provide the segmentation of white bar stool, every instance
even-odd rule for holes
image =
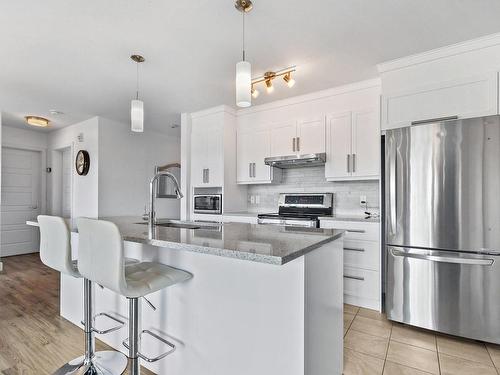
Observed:
[[[117,351],[105,351],[95,352],[95,340],[94,333],[108,333],[121,328],[125,323],[109,315],[102,313],[97,316],[105,315],[120,324],[105,331],[98,331],[94,329],[93,324],[94,320],[92,294],[92,282],[84,277],[84,314],[85,354],[65,364],[54,373],[58,375],[68,374],[79,375],[120,375],[126,370],[127,362],[125,355]],[[37,219],[39,224],[40,232],[40,258],[44,264],[64,274],[79,278],[83,278],[78,269],[78,263],[72,260],[71,249],[71,235],[65,220],[60,217],[39,215]]]
[[[175,351],[175,345],[147,330],[139,331],[139,324],[140,298],[162,289],[190,279],[192,275],[185,271],[154,262],[142,262],[130,265],[126,265],[124,260],[123,241],[118,228],[113,222],[83,218],[78,218],[77,223],[79,235],[79,270],[83,276],[129,299],[129,338],[122,343],[129,350],[130,374],[136,375],[140,374],[140,359],[150,362],[155,362]],[[171,347],[168,351],[154,358],[150,358],[140,352],[139,343],[142,334],[147,334]]]

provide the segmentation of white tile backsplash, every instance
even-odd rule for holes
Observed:
[[[318,167],[309,167],[283,170],[283,179],[281,184],[263,185],[248,185],[248,205],[249,211],[256,212],[276,212],[278,205],[278,197],[280,193],[322,193],[329,192],[334,193],[334,199],[335,205],[334,212],[337,214],[362,214],[365,209],[359,206],[360,195],[366,196],[369,210],[374,211],[379,211],[379,181],[356,181],[334,182],[327,182],[325,178],[325,173],[324,166]]]

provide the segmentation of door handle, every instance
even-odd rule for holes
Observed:
[[[364,281],[366,279],[363,277],[357,276],[345,275],[342,277],[349,279],[351,279],[360,281]]]
[[[365,252],[365,249],[363,248],[358,248],[348,247],[344,247],[344,250],[346,250],[360,252]]]
[[[300,151],[300,137],[297,137],[297,142],[296,140],[297,146],[297,151]]]
[[[249,163],[249,178],[253,177],[252,176],[252,163]]]
[[[209,183],[209,168],[206,169],[206,173],[207,179],[206,177],[206,182]]]
[[[390,225],[392,234],[395,234],[397,230],[396,225],[397,217],[397,212],[396,208],[397,202],[397,186],[396,181],[397,177],[396,175],[397,171],[395,145],[390,143],[394,143],[394,140],[388,144],[389,152],[388,158],[389,160],[389,187],[390,185],[389,194],[389,199],[390,209],[389,213],[390,219]]]
[[[205,172],[206,174],[206,169],[203,169],[202,172],[202,182],[205,183],[206,181],[206,177]]]
[[[413,253],[409,252],[405,252],[400,250],[395,249],[391,249],[391,254],[396,257],[401,257],[418,259],[431,261],[434,262],[446,263],[461,264],[475,265],[490,266],[494,263],[494,259],[483,258],[479,259],[470,257],[455,257],[435,255]]]
[[[350,154],[347,154],[347,166],[346,170],[347,168],[347,173],[350,173]]]
[[[436,118],[421,120],[419,120],[411,122],[411,125],[419,125],[428,123],[439,122],[450,120],[457,120],[458,118],[458,116],[454,115],[456,116],[451,116]]]
[[[256,163],[252,163],[252,175],[255,179],[256,175]]]
[[[356,169],[356,154],[352,154],[352,172],[355,173]]]
[[[293,148],[293,152],[297,151],[296,150],[296,138],[294,137],[292,141]]]

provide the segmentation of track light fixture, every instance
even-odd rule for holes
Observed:
[[[252,80],[252,97],[257,99],[259,93],[255,87],[258,83],[264,82],[268,94],[272,93],[274,90],[273,80],[278,77],[283,77],[283,79],[289,88],[293,87],[295,85],[295,81],[292,76],[292,73],[296,71],[296,67],[294,66],[275,72],[271,71],[266,72],[263,76],[256,78]]]

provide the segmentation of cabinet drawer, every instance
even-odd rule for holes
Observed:
[[[344,267],[344,294],[360,298],[365,298],[377,300],[380,299],[380,273],[376,271],[366,270],[349,267]]]
[[[352,240],[344,240],[344,265],[348,267],[352,267],[378,271],[380,270],[380,256],[379,242]]]
[[[321,228],[341,229],[346,231],[344,237],[344,241],[349,240],[379,241],[380,223],[356,222],[345,221],[325,220],[320,221]]]

